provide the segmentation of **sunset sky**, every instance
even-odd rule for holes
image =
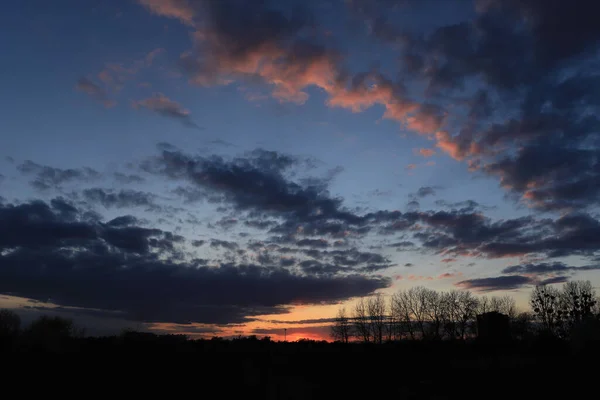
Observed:
[[[471,290],[477,294],[512,295],[524,310],[533,285],[587,279],[600,286],[600,78],[600,6],[593,1],[533,0],[288,0],[24,0],[4,3],[0,23],[0,307],[16,308],[25,321],[44,313],[72,318],[93,334],[114,333],[129,328],[197,335],[269,335],[280,340],[286,327],[289,339],[327,337],[327,322],[341,305],[351,306],[357,298],[421,285],[439,290]]]

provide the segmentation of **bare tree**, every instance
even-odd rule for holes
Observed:
[[[369,324],[372,338],[375,343],[383,343],[384,332],[386,328],[387,318],[386,312],[387,308],[384,296],[381,294],[376,294],[368,299],[367,304],[367,310],[369,318]]]
[[[346,314],[345,308],[341,307],[338,311],[337,315],[335,319],[334,323],[331,328],[331,335],[334,340],[338,340],[344,343],[348,343],[351,333],[351,324],[349,319]]]
[[[457,321],[456,319],[459,334],[462,339],[465,339],[468,330],[469,324],[473,322],[476,316],[476,312],[478,305],[477,299],[473,296],[471,292],[467,291],[460,291],[458,295],[457,310]]]
[[[508,295],[500,297],[492,296],[493,297],[483,296],[479,297],[478,301],[477,314],[483,314],[489,312],[498,312],[506,315],[513,320],[517,315],[517,311],[515,299]]]
[[[451,291],[442,293],[441,298],[441,314],[443,329],[446,336],[451,339],[455,339],[457,336],[457,321],[459,317],[458,302],[458,291]]]
[[[570,330],[577,325],[593,316],[593,311],[597,301],[595,292],[590,281],[572,281],[564,284],[560,295],[560,299],[562,312],[561,314],[566,325],[566,328]]]
[[[394,340],[398,337],[398,321],[395,317],[394,313],[392,311],[393,303],[391,297],[390,299],[388,309],[388,314],[385,329],[386,341],[390,342]]]
[[[485,296],[480,296],[478,303],[477,315],[478,314],[484,314],[489,312],[494,311],[492,304],[492,300],[487,296],[483,295]]]
[[[405,299],[407,307],[411,317],[416,324],[421,334],[422,339],[426,337],[427,300],[427,289],[419,285],[418,287],[414,287],[405,292]]]
[[[511,320],[517,317],[518,311],[515,299],[509,295],[506,295],[499,298],[499,302],[498,306],[497,311],[508,316]]]
[[[427,330],[427,336],[437,339],[441,337],[441,332],[443,320],[443,314],[442,295],[435,290],[425,289],[424,293],[425,299],[425,313],[429,326]]]
[[[353,316],[354,332],[358,339],[366,343],[371,342],[371,333],[367,302],[362,297],[356,304],[354,308]]]
[[[561,320],[560,299],[560,292],[555,288],[550,286],[542,285],[535,287],[531,294],[530,301],[531,306],[537,318],[547,332],[554,334],[559,334]]]
[[[408,304],[408,296],[406,292],[401,291],[394,294],[391,299],[391,309],[392,319],[397,323],[395,331],[398,338],[408,335],[411,339],[415,338],[411,314]]]

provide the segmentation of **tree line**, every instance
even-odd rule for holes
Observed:
[[[524,339],[533,335],[545,335],[561,339],[565,339],[588,332],[592,323],[594,335],[600,336],[600,303],[590,281],[570,281],[559,288],[552,286],[538,286],[533,289],[530,298],[531,311],[519,311],[512,296],[476,296],[468,291],[438,291],[420,286],[400,291],[388,297],[381,294],[359,299],[350,311],[340,307],[331,327],[331,337],[336,341],[346,343],[350,342],[381,343],[409,339],[454,339],[466,339],[477,335],[477,315],[496,312],[507,316],[510,322],[510,333],[514,339]],[[75,326],[72,320],[58,317],[41,316],[23,329],[19,316],[11,310],[0,310],[0,340],[4,346],[12,346],[16,340],[27,345],[50,347],[57,347],[67,339],[84,337],[84,330]]]
[[[336,341],[347,343],[351,341],[370,343],[380,343],[408,339],[464,339],[477,335],[477,316],[492,312],[496,312],[507,316],[510,322],[510,333],[514,339],[523,339],[530,335],[545,334],[560,338],[568,338],[588,321],[600,321],[599,302],[590,281],[571,281],[558,288],[544,285],[535,287],[530,296],[531,311],[519,311],[512,296],[475,296],[469,291],[438,291],[420,286],[400,291],[388,297],[381,294],[359,299],[350,312],[343,307],[339,309],[331,328],[331,337]]]

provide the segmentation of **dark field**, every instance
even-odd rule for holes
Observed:
[[[182,396],[198,398],[307,399],[387,398],[402,399],[448,399],[505,398],[526,399],[561,398],[574,399],[597,391],[599,347],[591,343],[579,348],[564,341],[540,339],[491,345],[475,341],[410,341],[376,345],[331,343],[306,341],[294,342],[277,342],[253,339],[223,340],[187,340],[183,337],[130,334],[108,338],[69,339],[63,342],[4,348],[3,364],[8,367],[2,375],[5,381],[34,393],[48,395],[73,393],[84,396],[100,393],[111,396],[172,398]]]

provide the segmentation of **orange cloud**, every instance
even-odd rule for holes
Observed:
[[[446,118],[446,114],[441,112],[442,111],[438,107],[427,104],[422,104],[407,117],[405,122],[408,129],[424,134],[434,133],[442,127]]]
[[[330,97],[326,104],[332,107],[338,107],[348,109],[355,113],[363,111],[375,105],[383,105],[386,109],[384,114],[384,118],[393,119],[400,121],[404,119],[408,113],[416,110],[419,105],[403,98],[400,94],[404,90],[378,73],[372,72],[370,73],[357,75],[352,81],[348,88],[346,82],[340,81],[329,91]]]
[[[427,158],[431,157],[436,154],[436,151],[433,149],[425,148],[422,148],[418,149],[413,149],[413,153],[416,155],[419,155],[423,157]]]
[[[206,24],[193,33],[196,50],[182,54],[182,63],[190,75],[192,83],[203,85],[228,84],[240,79],[260,79],[272,87],[271,96],[281,102],[303,104],[310,98],[306,88],[317,87],[329,96],[325,103],[330,107],[339,107],[357,113],[379,104],[385,109],[382,118],[396,120],[406,129],[422,134],[435,134],[438,147],[457,159],[464,159],[464,152],[448,133],[440,131],[446,122],[447,113],[437,105],[417,102],[408,98],[405,87],[392,81],[376,71],[350,76],[340,67],[340,55],[319,45],[304,41],[282,40],[277,34],[259,31],[251,40],[240,36],[238,31],[233,32],[219,23],[220,16],[210,16],[211,6],[206,9],[209,16]],[[155,14],[178,19],[185,24],[193,26],[195,18],[200,16],[197,7],[191,7],[192,2],[187,0],[138,0],[139,3]],[[260,22],[260,13],[267,10],[261,10],[258,17],[249,20],[247,28],[257,30]],[[421,156],[430,157],[436,152],[432,149],[422,149]],[[292,28],[292,34],[299,34],[304,25]],[[210,18],[216,18],[214,24]]]
[[[337,63],[335,55],[315,46],[305,45],[297,45],[290,48],[285,48],[274,42],[269,41],[245,51],[233,51],[229,48],[233,45],[227,42],[229,40],[210,30],[200,30],[195,33],[194,37],[199,47],[203,48],[203,55],[199,58],[189,53],[182,56],[183,63],[192,74],[191,82],[205,86],[217,84],[228,84],[239,78],[254,78],[259,77],[266,83],[273,86],[272,96],[283,102],[291,102],[302,105],[309,97],[305,89],[311,86],[315,86],[329,93],[333,92],[338,75]]]
[[[449,133],[445,131],[438,131],[435,135],[437,142],[437,147],[443,151],[447,153],[453,158],[459,161],[464,161],[465,155],[458,145],[458,144],[453,141]]]
[[[404,168],[407,170],[413,170],[418,166],[415,164],[409,164]]]
[[[462,277],[463,274],[459,272],[457,273],[444,273],[438,276],[437,279],[449,279],[453,278]]]
[[[460,143],[457,138],[453,137],[446,131],[438,131],[435,135],[437,142],[436,146],[448,154],[457,161],[462,161],[467,157],[481,154],[482,150],[479,144],[472,142],[466,144]],[[476,161],[468,166],[475,169],[479,167]]]
[[[407,276],[407,279],[413,281],[420,281],[425,280],[429,281],[430,280],[434,280],[434,277],[430,276],[412,275],[412,274]]]
[[[170,99],[162,93],[155,93],[152,97],[138,101],[133,101],[131,106],[137,109],[141,107],[145,108],[163,116],[180,120],[185,125],[190,127],[199,128],[191,119],[190,111],[181,106],[180,104]]]
[[[80,91],[87,94],[95,100],[103,104],[106,108],[110,108],[116,106],[116,102],[108,98],[106,90],[94,82],[87,78],[80,78],[75,86],[76,90]]]
[[[170,18],[178,19],[183,23],[190,26],[195,25],[193,21],[195,14],[194,10],[187,0],[137,0],[137,2],[148,9],[151,13]]]

